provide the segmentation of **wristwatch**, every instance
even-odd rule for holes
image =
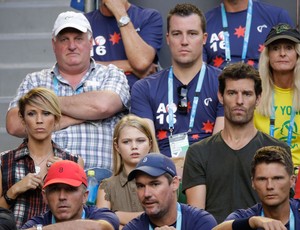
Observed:
[[[15,199],[9,198],[7,195],[7,191],[6,191],[3,196],[7,204],[11,206],[15,203]]]
[[[122,27],[125,26],[131,21],[129,17],[127,16],[123,16],[119,19],[118,23],[118,27]]]
[[[42,224],[38,224],[37,226],[36,224],[36,230],[42,230],[43,226]]]

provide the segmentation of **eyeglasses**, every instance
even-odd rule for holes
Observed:
[[[182,85],[177,88],[178,96],[179,98],[177,107],[178,111],[179,112],[183,114],[187,114],[188,110],[188,105],[187,107],[188,102],[187,97],[188,92],[187,85]]]

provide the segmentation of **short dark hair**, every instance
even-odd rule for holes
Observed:
[[[261,95],[262,91],[261,79],[259,75],[259,72],[253,67],[245,63],[241,62],[237,62],[229,65],[224,68],[219,77],[219,92],[223,95],[225,90],[226,84],[226,79],[238,80],[243,79],[252,79],[254,82],[255,86],[255,92],[256,96],[257,96]]]
[[[170,24],[170,20],[173,15],[182,16],[180,17],[185,17],[189,16],[193,14],[197,14],[200,17],[201,23],[202,32],[205,33],[206,31],[206,20],[204,15],[202,11],[194,5],[192,4],[187,3],[183,3],[181,4],[177,4],[174,8],[169,11],[167,18],[167,32],[169,32]]]
[[[252,177],[254,177],[256,168],[256,166],[262,163],[270,164],[271,163],[278,163],[283,165],[290,176],[294,174],[294,170],[291,153],[284,148],[279,146],[267,146],[261,148],[257,150],[252,161],[251,166],[251,171]]]

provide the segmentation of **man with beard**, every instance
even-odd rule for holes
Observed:
[[[140,201],[145,211],[143,214],[129,222],[122,230],[134,230],[147,229],[151,230],[156,229],[178,229],[185,230],[192,229],[211,230],[216,225],[216,221],[211,214],[203,210],[183,204],[177,203],[177,191],[179,187],[179,178],[177,174],[175,165],[170,158],[158,153],[149,153],[142,159],[140,161],[136,167],[128,176],[128,180],[135,180],[137,187],[137,193]]]
[[[230,213],[237,209],[250,207],[258,202],[258,196],[251,186],[251,162],[256,150],[264,146],[281,146],[290,152],[289,148],[285,143],[257,130],[254,126],[253,121],[253,117],[254,111],[260,100],[262,90],[260,77],[258,72],[255,68],[240,62],[228,66],[224,69],[219,77],[219,88],[218,97],[224,108],[224,129],[212,136],[190,146],[187,153],[183,173],[183,190],[187,197],[188,204],[205,209],[215,217],[218,223],[222,222]]]

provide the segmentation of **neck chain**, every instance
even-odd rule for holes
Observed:
[[[51,150],[39,163],[34,162],[35,166],[35,173],[38,174],[40,173],[41,169],[40,165],[47,159],[48,159],[50,155],[52,152]],[[31,154],[31,156],[35,156],[33,155]]]

